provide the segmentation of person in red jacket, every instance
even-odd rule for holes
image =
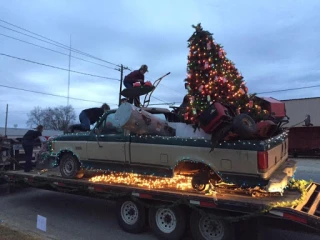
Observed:
[[[148,73],[148,66],[146,65],[142,65],[139,70],[132,71],[132,72],[125,76],[124,81],[124,85],[127,89],[132,88],[134,83],[139,82],[142,84],[140,85],[144,85],[144,75],[147,71]],[[135,99],[135,104],[136,106],[140,106],[140,98],[138,97],[134,98],[136,99],[130,98],[129,98],[128,102],[132,104],[134,104],[133,103]]]

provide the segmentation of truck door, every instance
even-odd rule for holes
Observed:
[[[99,130],[99,133],[92,133],[87,143],[87,148],[88,160],[95,162],[100,162],[104,164],[111,163],[109,164],[116,163],[121,163],[121,164],[125,163],[126,158],[125,151],[125,147],[126,143],[129,139],[129,136],[125,136],[123,129],[116,126],[114,119],[115,113],[109,113],[95,128]]]

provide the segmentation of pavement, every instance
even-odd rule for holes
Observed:
[[[13,228],[18,229],[24,232],[39,236],[43,239],[66,240],[122,240],[126,239],[137,240],[155,240],[157,239],[150,231],[137,235],[130,234],[123,231],[118,225],[116,220],[115,203],[103,200],[61,193],[37,189],[25,188],[6,195],[0,195],[0,224],[4,223]],[[303,239],[314,240],[319,239],[319,236],[298,231],[274,229],[266,225],[261,227],[258,240],[268,240],[266,239],[283,240],[287,239],[294,240]],[[320,182],[320,159],[298,159],[298,167],[296,175],[296,179],[311,179],[316,182]],[[47,218],[47,227],[46,232],[41,231],[36,228],[37,214]],[[190,239],[188,232],[184,240]],[[238,239],[250,239],[241,237],[238,233]]]

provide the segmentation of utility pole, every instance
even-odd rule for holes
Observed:
[[[6,112],[5,125],[5,136],[7,136],[7,127],[8,113],[8,103],[6,106]]]
[[[70,36],[70,44],[69,59],[69,64],[68,79],[68,93],[67,102],[67,106],[69,106],[69,101],[70,87],[70,74],[71,60],[71,34]]]
[[[126,67],[121,64],[120,67],[120,69],[116,69],[120,71],[120,82],[119,97],[119,107],[121,103],[121,95],[123,80],[123,71],[126,70],[132,71],[127,67]]]
[[[120,82],[119,97],[119,107],[121,103],[121,95],[122,89],[123,79],[123,75],[124,67],[121,63],[120,70]]]

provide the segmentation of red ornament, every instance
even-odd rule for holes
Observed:
[[[146,82],[145,82],[144,86],[149,86],[150,87],[154,85],[149,81],[148,81]]]

